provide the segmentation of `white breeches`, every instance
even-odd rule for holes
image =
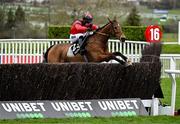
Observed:
[[[70,34],[70,39],[71,43],[73,43],[79,39],[79,37],[83,36],[83,37],[87,34],[85,33],[79,33],[77,34]]]

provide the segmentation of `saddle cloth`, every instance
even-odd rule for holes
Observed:
[[[71,45],[68,50],[67,55],[69,57],[74,57],[77,53],[78,55],[78,53],[80,49],[80,48],[79,44],[75,44],[75,43]]]

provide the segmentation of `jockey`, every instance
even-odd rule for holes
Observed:
[[[84,49],[83,46],[84,48],[83,44],[84,46],[84,40],[82,39],[86,39],[86,32],[89,31],[95,30],[99,27],[98,26],[93,24],[92,22],[93,20],[93,16],[88,12],[87,12],[82,16],[84,17],[80,20],[78,20],[74,21],[71,27],[70,32],[70,40],[73,44],[73,47],[71,47],[74,54],[75,55],[80,51]]]

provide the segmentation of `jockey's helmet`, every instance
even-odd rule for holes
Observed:
[[[91,14],[92,13],[86,12],[83,16],[83,21],[84,19],[85,23],[92,23],[93,17]]]

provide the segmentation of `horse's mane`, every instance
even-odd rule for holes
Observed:
[[[99,31],[108,25],[110,22],[108,22],[108,23],[101,27],[95,30],[93,34],[89,36],[94,36],[96,33],[97,32]],[[89,38],[89,37],[88,36],[88,38]]]
[[[110,23],[109,21],[108,23],[101,27],[95,30],[95,32],[96,32],[102,29]]]
[[[89,36],[94,36],[96,33],[97,32],[104,28],[105,27],[110,23],[112,22],[109,21],[108,23],[101,27],[95,30],[93,34]],[[114,19],[113,22],[115,21]],[[88,36],[88,38],[89,38],[89,37]]]
[[[98,32],[99,31],[108,25],[110,22],[108,22],[108,23],[101,27],[95,30],[93,34],[88,37],[87,39],[90,37],[95,35],[97,31]]]
[[[91,36],[90,34],[87,38],[87,40],[91,37],[95,36],[97,33],[96,32],[100,31],[102,29],[107,26],[110,22],[108,22],[108,23],[101,27],[95,30]]]

